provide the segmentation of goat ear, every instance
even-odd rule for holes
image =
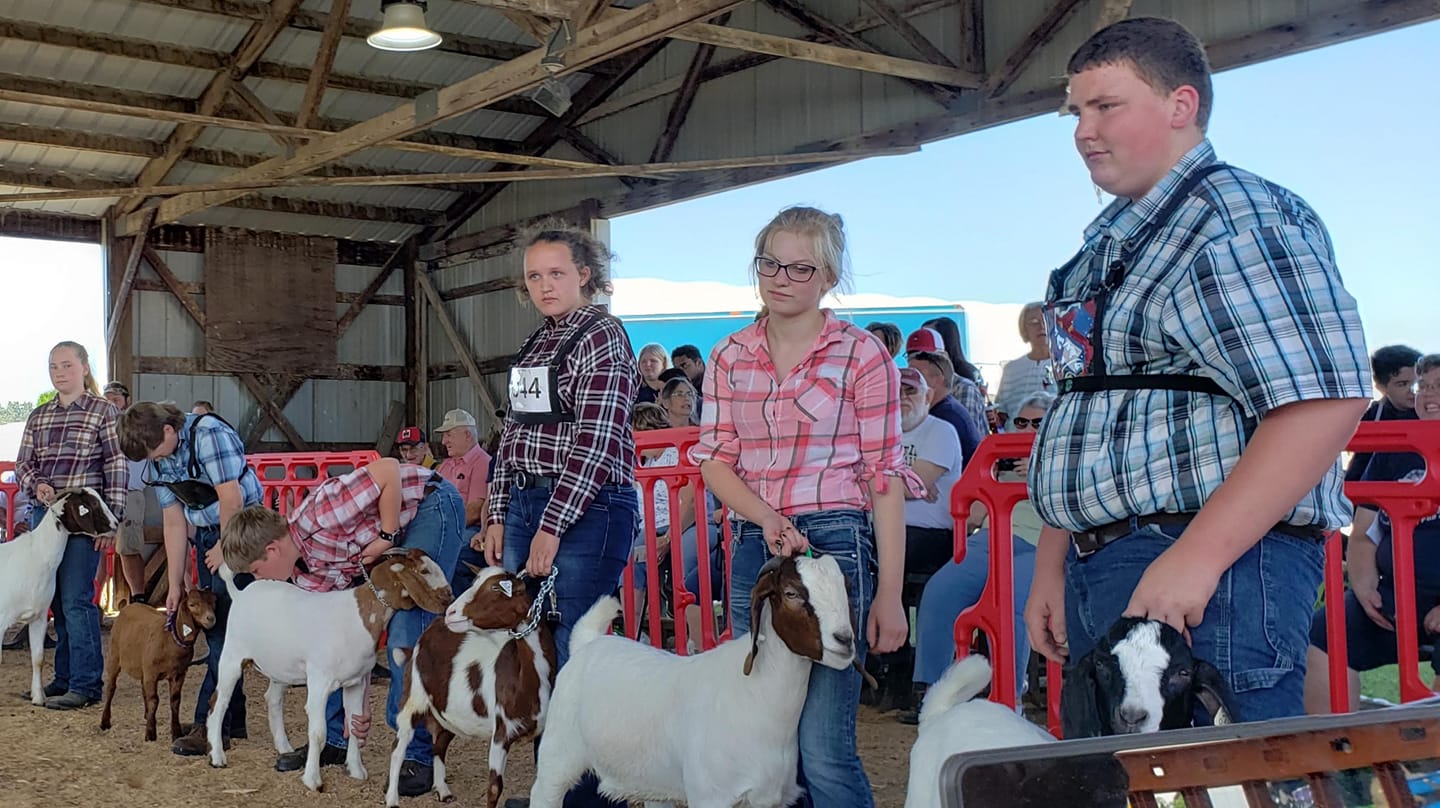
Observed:
[[[1222,674],[1216,667],[1204,660],[1197,660],[1193,674],[1192,683],[1196,697],[1210,714],[1214,725],[1219,726],[1235,723],[1239,720],[1234,704],[1234,699]]]
[[[404,586],[409,599],[417,606],[426,611],[436,614],[443,614],[449,606],[449,601],[439,595],[416,565],[406,564],[404,568],[397,573],[397,577]],[[420,553],[419,549],[411,552]],[[425,556],[421,553],[422,560]]]
[[[467,561],[461,561],[467,569],[477,577],[481,574],[483,570],[475,565]]]
[[[751,648],[745,659],[743,672],[747,677],[752,673],[754,659],[758,652],[761,615],[766,603],[778,589],[776,583],[780,566],[784,559],[777,556],[767,561],[759,571],[756,584],[750,596],[751,618],[750,634],[752,639]]]
[[[1086,737],[1097,737],[1105,734],[1097,699],[1098,683],[1095,673],[1094,650],[1064,673],[1061,698],[1062,737],[1067,740]]]

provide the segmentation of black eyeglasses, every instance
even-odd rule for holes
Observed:
[[[1012,418],[1012,422],[1016,428],[1026,428],[1033,425],[1037,429],[1040,427],[1043,417],[1029,418],[1018,416]]]
[[[764,277],[775,277],[782,269],[791,282],[804,283],[812,279],[818,270],[815,266],[802,263],[783,264],[773,259],[763,256],[757,256],[754,260],[755,272]]]

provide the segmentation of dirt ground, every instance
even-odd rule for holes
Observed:
[[[99,731],[100,706],[65,713],[34,707],[18,696],[29,687],[30,668],[28,651],[5,653],[0,661],[0,808],[143,806],[147,808],[225,808],[229,806],[273,806],[277,808],[382,805],[393,734],[382,722],[363,753],[369,780],[352,781],[340,766],[323,768],[325,792],[312,794],[300,782],[298,773],[279,774],[273,770],[274,752],[265,721],[262,681],[247,681],[250,737],[233,745],[226,770],[210,769],[207,758],[181,758],[168,751],[168,700],[162,683],[158,742],[143,741],[143,707],[138,681],[122,676],[115,695],[112,730]],[[861,707],[859,745],[880,808],[902,808],[909,752],[915,729],[897,723],[892,716]],[[486,746],[481,740],[457,740],[450,749],[450,784],[461,806],[485,804]],[[513,751],[507,764],[505,797],[527,795],[533,774],[533,755],[529,746]],[[297,747],[304,737],[303,690],[291,690],[286,701],[287,728]],[[189,722],[204,666],[190,668],[181,709],[181,723]],[[372,710],[382,716],[385,687],[372,688]],[[434,805],[434,796],[402,801],[402,805]],[[44,682],[48,680],[50,654],[47,650]]]

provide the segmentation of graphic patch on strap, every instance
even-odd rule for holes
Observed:
[[[1094,351],[1091,336],[1093,332],[1096,302],[1092,299],[1085,301],[1053,304],[1047,307],[1044,312],[1050,349],[1053,361],[1052,368],[1057,381],[1090,375]]]

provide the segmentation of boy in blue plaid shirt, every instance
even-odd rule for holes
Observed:
[[[1096,185],[1116,198],[1086,230],[1083,250],[1051,275],[1044,309],[1060,399],[1037,435],[1029,480],[1033,504],[1050,529],[1042,537],[1025,622],[1035,646],[1053,658],[1085,655],[1121,615],[1150,617],[1189,632],[1197,657],[1210,660],[1226,675],[1244,721],[1301,714],[1308,623],[1322,573],[1322,536],[1351,520],[1338,458],[1367,404],[1369,368],[1356,303],[1341,284],[1328,234],[1318,215],[1298,195],[1248,172],[1219,163],[1205,133],[1212,101],[1209,67],[1199,40],[1174,21],[1137,17],[1108,26],[1079,47],[1069,63],[1069,111],[1077,117],[1074,141]]]

